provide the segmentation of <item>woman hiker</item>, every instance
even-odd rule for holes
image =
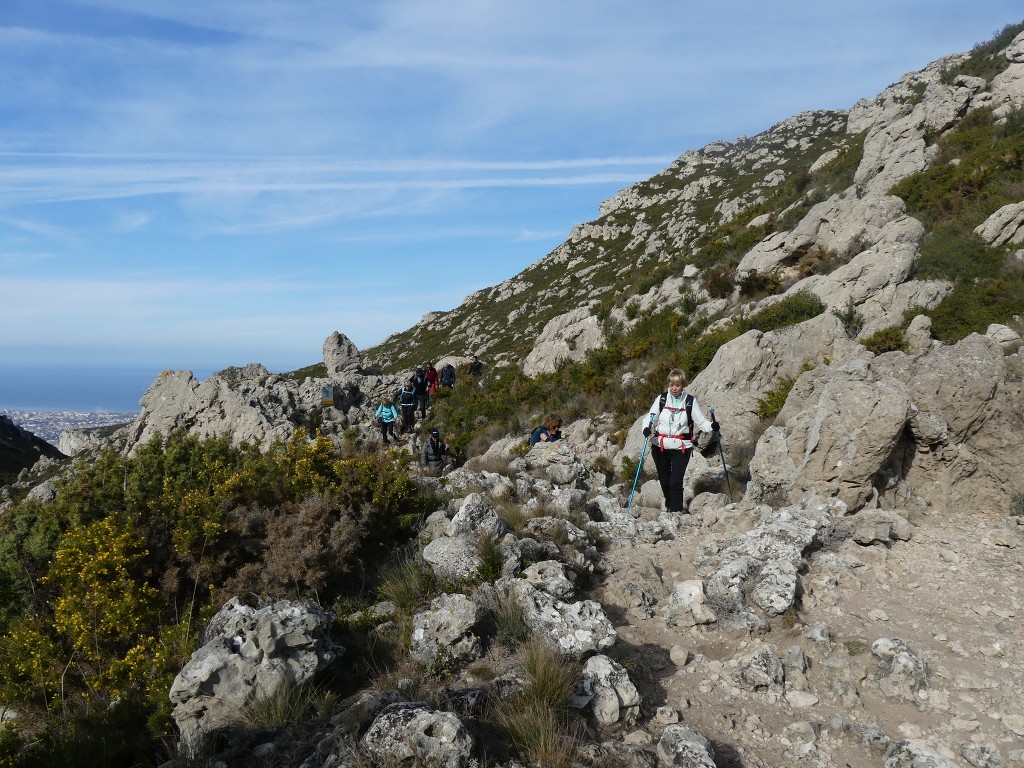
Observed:
[[[398,412],[394,405],[386,398],[382,397],[379,405],[375,413],[381,433],[384,444],[389,444],[388,435],[397,443],[398,441],[394,431],[395,423],[398,418]]]
[[[719,429],[718,422],[706,419],[694,397],[684,391],[686,377],[682,370],[674,369],[668,374],[667,391],[657,397],[651,407],[643,433],[645,438],[653,436],[651,441],[653,458],[658,472],[659,480],[669,513],[679,514],[683,513],[683,479],[694,444],[693,426],[709,434]]]

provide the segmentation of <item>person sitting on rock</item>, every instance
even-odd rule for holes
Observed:
[[[537,427],[531,434],[529,443],[531,447],[543,442],[546,443],[557,441],[562,437],[560,429],[563,420],[559,414],[551,413],[546,415],[541,426]]]
[[[428,439],[424,443],[422,448],[421,457],[422,463],[425,468],[433,473],[439,474],[446,462],[446,458],[448,454],[448,446],[441,440],[439,431],[436,427],[430,430]]]
[[[389,435],[397,444],[398,440],[393,429],[398,417],[398,412],[394,405],[382,396],[375,414],[382,437],[385,444],[389,443]]]

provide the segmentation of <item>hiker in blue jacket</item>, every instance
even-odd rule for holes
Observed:
[[[651,437],[652,455],[658,472],[659,480],[669,513],[679,514],[683,513],[683,481],[688,462],[694,446],[694,427],[709,434],[719,429],[718,423],[705,417],[695,398],[684,390],[686,379],[684,372],[678,368],[670,371],[667,381],[667,390],[656,398],[650,409],[643,432],[644,437]]]
[[[394,405],[385,398],[382,397],[375,414],[381,433],[384,444],[389,444],[389,435],[397,444],[398,440],[393,429],[398,417],[398,412]]]

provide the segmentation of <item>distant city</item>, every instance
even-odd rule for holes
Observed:
[[[0,410],[0,414],[6,415],[12,422],[42,439],[56,446],[61,432],[67,430],[110,425],[131,422],[139,413],[103,411],[93,412],[69,411],[36,411]]]

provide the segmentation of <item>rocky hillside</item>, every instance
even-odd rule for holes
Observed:
[[[391,371],[444,355],[477,353],[491,365],[517,364],[530,374],[552,369],[560,359],[577,360],[653,308],[673,309],[683,316],[721,316],[749,310],[748,297],[781,292],[803,278],[818,276],[808,286],[832,307],[847,307],[864,315],[861,337],[900,321],[907,308],[936,309],[959,276],[956,270],[932,269],[929,281],[913,280],[919,247],[943,221],[922,208],[914,183],[939,164],[947,175],[975,149],[963,123],[968,116],[1000,122],[1015,116],[1024,99],[1024,52],[1011,29],[969,54],[949,56],[903,78],[872,99],[864,99],[845,112],[807,112],[791,118],[754,137],[715,143],[683,155],[661,174],[630,187],[602,204],[599,218],[576,227],[566,242],[512,279],[471,295],[455,310],[428,314],[415,326],[366,351],[367,358]],[[979,195],[975,206],[941,237],[955,240],[979,226],[981,238],[1000,247],[1021,241],[1019,196],[1001,193]],[[889,276],[873,275],[871,285],[850,286],[859,269],[886,261]],[[958,179],[950,188],[958,196],[981,190]],[[991,161],[1020,168],[1011,154]],[[992,165],[985,162],[977,175],[987,175]]]

